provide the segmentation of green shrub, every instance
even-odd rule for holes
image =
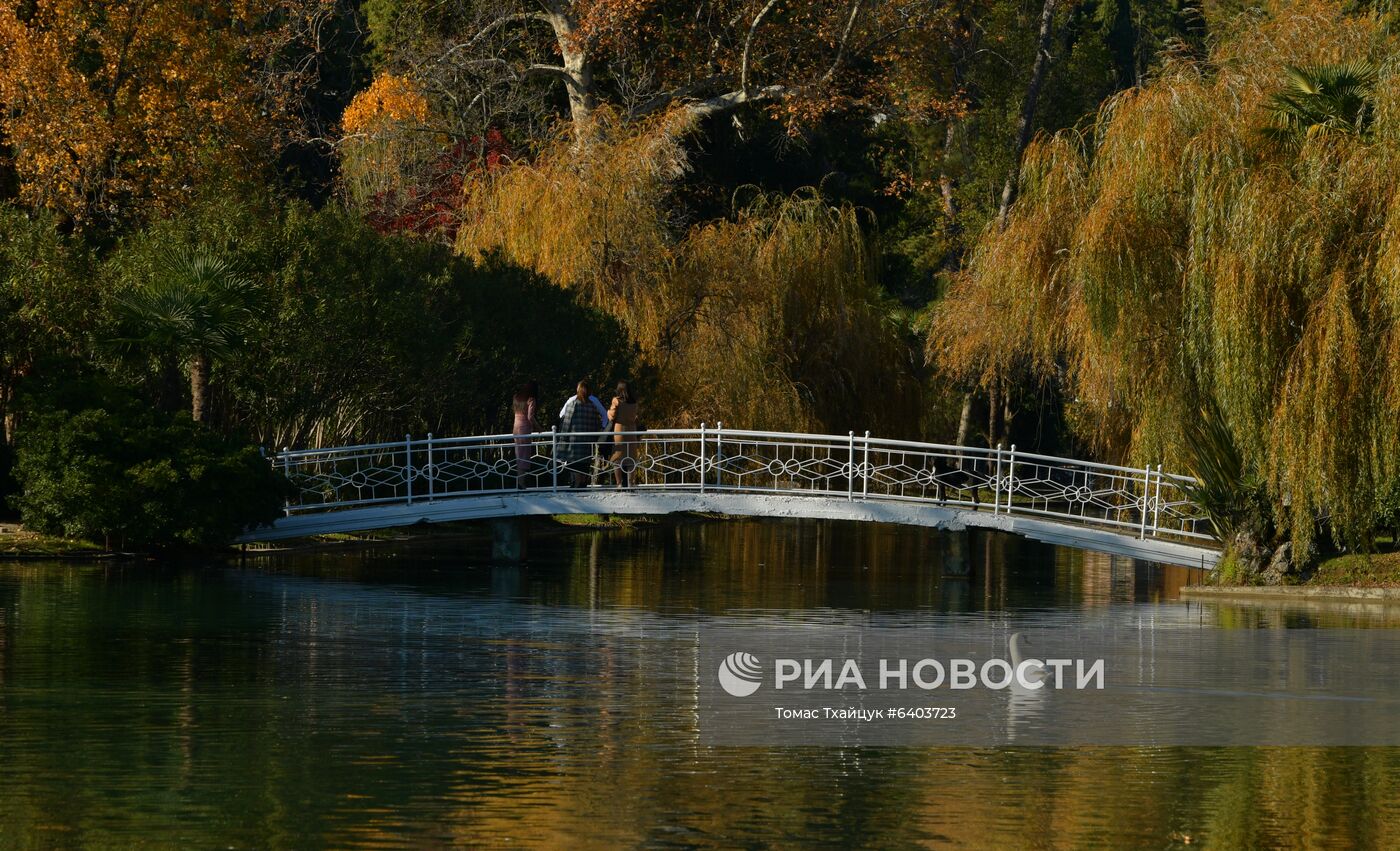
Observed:
[[[1374,514],[1373,529],[1377,532],[1387,531],[1390,535],[1392,547],[1400,548],[1400,476],[1391,481],[1389,485],[1381,494]]]
[[[85,405],[38,405],[24,415],[16,442],[15,476],[21,489],[12,500],[25,526],[36,532],[95,541],[124,548],[202,547],[226,544],[244,528],[273,520],[281,507],[283,484],[255,448],[229,439],[192,421],[187,414],[162,415],[113,393],[100,391],[90,394]]]
[[[603,385],[630,374],[634,348],[621,324],[539,276],[494,258],[476,264],[424,241],[384,235],[334,205],[317,212],[302,205],[224,198],[204,202],[128,237],[106,259],[102,272],[117,292],[139,291],[160,275],[162,259],[170,252],[196,245],[230,258],[257,280],[260,296],[256,322],[240,331],[240,346],[211,364],[209,422],[241,430],[267,446],[330,445],[402,438],[405,433],[448,435],[501,432],[511,427],[510,398],[519,383],[538,380],[545,400],[559,406],[583,376]],[[176,361],[155,347],[112,347],[110,370],[169,408],[185,405],[190,382],[180,377]],[[111,328],[109,338],[131,337],[131,329]]]

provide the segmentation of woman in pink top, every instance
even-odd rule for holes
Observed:
[[[512,399],[512,409],[514,417],[512,433],[517,436],[514,441],[515,447],[517,478],[517,486],[523,488],[524,484],[523,476],[531,469],[533,453],[532,441],[528,436],[536,430],[536,414],[538,394],[538,382],[531,381],[518,388]]]

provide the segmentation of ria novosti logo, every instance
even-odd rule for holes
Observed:
[[[728,655],[719,665],[718,676],[721,685],[728,694],[735,697],[746,697],[754,693],[759,687],[762,675],[761,663],[754,655],[744,652],[735,652]]]
[[[878,658],[878,667],[862,668],[862,660],[849,658],[774,658],[772,687],[775,691],[912,690],[967,690],[981,687],[989,690],[1036,691],[1042,689],[1104,689],[1105,659],[1070,658],[1024,658],[1022,650],[1030,643],[1016,632],[1009,639],[1009,657],[977,660],[970,658]],[[725,692],[734,697],[747,697],[758,691],[765,674],[758,656],[738,650],[727,655],[718,666],[718,679]]]

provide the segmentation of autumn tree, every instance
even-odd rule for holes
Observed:
[[[1394,413],[1400,406],[1400,229],[1396,65],[1400,43],[1380,18],[1324,0],[1270,4],[1269,15],[1241,17],[1205,58],[1177,60],[1147,85],[1106,102],[1095,125],[1032,143],[1021,173],[1022,191],[1003,228],[989,228],[977,243],[966,272],[940,309],[930,338],[936,357],[953,374],[975,376],[985,384],[1024,370],[1062,391],[1078,435],[1109,458],[1190,466],[1203,441],[1189,426],[1218,411],[1222,426],[1210,442],[1238,447],[1242,479],[1263,481],[1280,527],[1301,551],[1312,545],[1321,518],[1351,547],[1370,544],[1376,508],[1400,473],[1400,438]],[[1278,145],[1281,128],[1298,138]]]
[[[577,139],[585,140],[598,130],[591,119],[602,105],[629,122],[679,105],[698,116],[716,115],[756,103],[793,122],[809,118],[855,98],[889,90],[882,82],[893,75],[914,75],[933,53],[921,39],[931,31],[925,24],[943,14],[939,5],[902,0],[851,0],[837,4],[800,0],[732,0],[718,3],[672,0],[516,0],[504,4],[461,0],[433,5],[418,0],[377,0],[366,6],[379,72],[409,77],[440,110],[443,125],[459,136],[478,135],[491,127],[528,125],[540,131],[548,122],[539,119],[560,103]]]
[[[274,56],[286,43],[291,21],[306,22],[312,0],[300,8],[291,0],[220,0],[199,4],[122,0],[96,4],[75,0],[0,0],[0,125],[19,184],[21,201],[61,212],[79,222],[114,222],[134,213],[142,216],[168,209],[189,198],[202,172],[223,166],[246,173],[267,163],[270,157]]]

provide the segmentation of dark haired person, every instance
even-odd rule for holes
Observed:
[[[537,430],[536,420],[538,401],[538,384],[534,380],[518,387],[512,399],[513,424],[512,433],[516,436],[514,440],[518,488],[523,488],[526,474],[530,471],[533,452],[532,441],[528,436]]]
[[[596,395],[593,395],[590,390],[589,401],[597,411],[602,423],[601,431],[607,432],[611,430],[607,410]],[[597,460],[600,464],[605,459],[605,447],[608,442],[605,438],[594,444]],[[590,485],[592,482],[593,469],[590,463]],[[562,407],[559,416],[562,421],[565,411]],[[566,400],[565,407],[570,403]]]
[[[615,394],[608,412],[609,427],[614,433],[614,450],[611,456],[617,487],[622,488],[630,486],[632,472],[635,467],[635,458],[638,439],[636,433],[638,426],[639,404],[632,394],[627,381],[619,381],[615,389]]]
[[[561,461],[571,473],[572,487],[587,487],[591,479],[591,471],[598,435],[604,428],[602,407],[591,394],[587,381],[579,381],[575,395],[568,400],[561,411],[558,442]]]

